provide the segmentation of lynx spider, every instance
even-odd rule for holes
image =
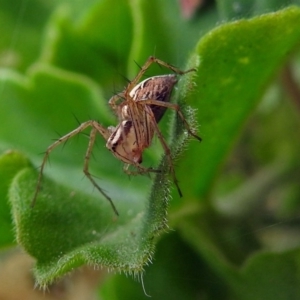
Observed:
[[[109,104],[119,119],[119,124],[115,127],[110,126],[106,128],[93,119],[80,124],[77,128],[63,136],[48,147],[45,153],[39,172],[36,188],[31,206],[34,207],[41,186],[44,167],[52,150],[72,137],[91,127],[88,146],[85,154],[83,172],[95,187],[110,203],[115,214],[119,215],[117,210],[112,200],[96,182],[89,171],[89,162],[97,133],[100,133],[106,141],[106,146],[113,154],[117,158],[125,163],[124,171],[130,174],[134,173],[128,170],[131,164],[136,168],[135,174],[139,174],[160,171],[150,168],[146,168],[141,165],[143,151],[150,146],[152,140],[155,132],[161,144],[168,159],[170,171],[175,185],[180,196],[182,196],[175,173],[170,150],[158,126],[158,123],[164,114],[167,108],[175,110],[183,122],[189,134],[200,141],[202,139],[192,132],[179,106],[169,102],[172,90],[177,81],[175,74],[163,75],[148,78],[139,83],[140,80],[152,63],[156,63],[171,70],[178,75],[183,75],[196,69],[190,69],[186,71],[182,71],[167,63],[152,56],[151,55],[136,76],[127,86],[122,92],[115,95],[109,100]]]

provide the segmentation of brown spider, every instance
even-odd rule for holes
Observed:
[[[100,133],[106,141],[106,146],[113,154],[117,158],[125,163],[124,171],[130,174],[133,174],[128,169],[131,164],[136,168],[136,174],[160,171],[150,168],[146,168],[141,165],[143,151],[150,146],[152,140],[155,133],[158,137],[168,159],[170,171],[180,196],[182,196],[175,173],[170,150],[158,127],[158,123],[164,114],[167,108],[175,110],[183,122],[189,134],[201,141],[201,138],[192,132],[178,105],[169,102],[172,90],[177,81],[175,74],[163,75],[148,78],[139,83],[141,78],[152,63],[156,63],[170,69],[177,74],[182,75],[195,70],[194,68],[186,71],[182,71],[154,57],[150,56],[137,75],[122,92],[112,97],[109,101],[110,106],[117,115],[119,119],[119,124],[115,127],[104,127],[96,121],[90,120],[83,123],[77,128],[60,138],[48,147],[46,151],[41,165],[36,188],[31,205],[34,206],[41,186],[43,171],[48,157],[52,150],[72,137],[84,131],[87,127],[91,127],[90,137],[84,160],[83,172],[92,183],[97,190],[109,201],[116,215],[119,215],[117,210],[112,200],[95,181],[89,171],[89,161],[97,133]]]

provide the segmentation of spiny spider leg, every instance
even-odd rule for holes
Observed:
[[[125,94],[129,92],[137,85],[139,81],[145,73],[150,66],[151,64],[156,63],[167,68],[171,70],[175,73],[181,75],[185,74],[192,71],[195,71],[195,69],[190,69],[186,71],[182,71],[179,69],[157,58],[152,56],[150,56],[142,67],[139,72],[136,76],[127,87],[126,90]]]
[[[147,99],[148,100],[140,100],[136,101],[144,105],[155,105],[168,108],[175,110],[183,122],[189,134],[200,141],[202,141],[202,138],[197,135],[191,130],[189,125],[184,116],[179,105],[173,103]]]
[[[182,71],[179,69],[155,57],[151,56],[150,56],[145,63],[141,68],[139,72],[136,76],[128,85],[123,92],[113,96],[109,101],[109,104],[112,108],[115,111],[119,109],[117,104],[115,103],[120,99],[124,99],[126,103],[126,101],[128,96],[131,90],[136,86],[151,64],[156,63],[167,68],[171,70],[175,73],[180,75],[184,75],[185,74],[197,70],[193,68],[186,71]]]
[[[153,115],[153,119],[152,123],[155,129],[155,131],[158,137],[166,155],[169,162],[169,166],[173,179],[173,181],[177,189],[179,196],[182,197],[182,193],[178,183],[177,177],[176,176],[172,158],[170,149],[167,144],[156,122],[154,117]]]
[[[179,105],[173,103],[160,101],[158,100],[147,99],[147,100],[135,100],[136,105],[146,105],[143,111],[146,115],[144,121],[145,124],[150,124],[146,127],[151,127],[158,137],[166,155],[168,160],[171,174],[173,178],[173,181],[179,193],[180,197],[182,197],[182,193],[180,188],[178,182],[175,172],[175,169],[173,163],[170,149],[167,144],[161,132],[155,119],[155,116],[152,109],[149,109],[149,105],[154,105],[174,109],[180,117],[184,124],[189,134],[200,141],[203,140],[194,133],[193,133],[180,108]],[[153,137],[153,132],[152,135]]]
[[[124,102],[124,93],[122,92],[117,94],[113,96],[112,96],[108,102],[111,107],[112,110],[115,111],[118,116],[119,116],[119,110],[121,109],[117,103],[119,99],[123,100]]]
[[[45,153],[40,169],[38,177],[36,189],[32,200],[31,207],[35,205],[38,194],[41,188],[42,179],[43,175],[44,168],[50,154],[56,147],[65,142],[72,137],[78,134],[83,131],[88,127],[92,127],[91,138],[89,142],[89,146],[86,154],[84,168],[84,172],[90,180],[99,191],[111,204],[115,212],[118,216],[118,212],[112,202],[111,198],[97,185],[91,176],[88,170],[88,161],[91,153],[95,138],[96,132],[99,132],[103,136],[106,141],[111,134],[109,130],[103,127],[97,122],[93,120],[91,120],[81,124],[80,126],[75,129],[59,139],[48,147]]]
[[[138,170],[134,171],[129,170],[129,166],[130,168],[131,164],[124,164],[123,169],[124,172],[129,175],[136,175],[152,173],[159,173],[162,171],[155,169],[151,168],[146,168],[139,164],[132,165]]]
[[[90,172],[89,171],[89,162],[93,147],[96,139],[96,135],[99,130],[97,127],[98,127],[99,124],[97,124],[97,126],[93,126],[93,127],[90,133],[90,137],[88,147],[85,155],[84,162],[84,166],[83,171],[84,173],[94,186],[110,203],[116,215],[119,216],[119,214],[112,200],[100,187],[93,178]]]

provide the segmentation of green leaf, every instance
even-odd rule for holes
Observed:
[[[146,293],[154,299],[170,299],[174,300],[189,299],[197,299],[197,295],[200,293],[208,299],[223,299],[226,294],[226,286],[222,284],[219,277],[210,272],[204,262],[199,258],[198,254],[183,241],[180,238],[176,232],[171,232],[159,240],[155,255],[155,263],[149,266],[143,277],[143,285],[140,278],[136,279],[119,275],[108,278],[101,287],[100,291],[101,299],[123,299],[125,294],[127,299],[144,299],[145,297],[143,286]],[[208,295],[212,296],[209,298]]]
[[[189,174],[189,180],[179,179],[186,199],[200,198],[205,201],[210,200],[206,196],[212,188],[215,179],[228,153],[232,147],[246,120],[256,107],[265,89],[300,41],[300,26],[294,26],[300,18],[300,8],[292,7],[278,12],[264,15],[248,20],[242,20],[223,25],[213,30],[200,41],[196,51],[200,58],[195,93],[188,96],[186,102],[198,108],[197,120],[200,125],[199,134],[204,139],[200,147],[196,143],[192,143],[185,155],[186,159],[177,169],[179,174]],[[182,207],[185,202],[181,202]]]
[[[134,77],[137,71],[136,66],[131,62],[135,61],[140,64],[144,62],[149,56],[153,54],[163,60],[172,58],[172,46],[170,43],[170,37],[171,35],[164,23],[163,12],[160,8],[162,2],[154,0],[150,2],[142,0],[130,0],[133,20],[133,28],[134,30],[131,50],[128,62],[128,73],[130,77]],[[156,72],[159,74],[163,72],[160,68],[156,68]],[[153,15],[157,16],[153,19]],[[158,31],[161,34],[157,34]]]
[[[87,141],[80,138],[69,142],[63,151],[53,150],[51,173],[48,166],[42,187],[34,210],[29,207],[35,190],[37,173],[32,167],[18,173],[11,186],[10,193],[18,239],[27,251],[38,259],[36,271],[38,283],[44,286],[63,274],[84,263],[106,266],[110,268],[136,274],[142,270],[152,257],[157,235],[165,230],[170,187],[169,176],[164,172],[167,168],[166,157],[162,161],[160,168],[163,172],[156,176],[148,201],[145,195],[150,189],[150,182],[147,178],[137,177],[128,182],[121,170],[121,164],[105,149],[103,139],[97,158],[97,169],[92,162],[92,173],[99,177],[100,184],[113,199],[121,215],[117,220],[108,203],[97,194],[91,195],[89,183],[85,180],[79,181],[75,174],[80,174]],[[184,76],[179,86],[178,96],[184,112],[193,129],[196,125],[194,111],[182,103],[187,102],[198,108],[198,118],[203,144],[193,142],[180,166],[176,170],[185,198],[177,208],[183,214],[197,213],[197,204],[193,206],[188,202],[201,197],[208,202],[208,195],[220,167],[247,118],[255,107],[264,88],[300,40],[300,30],[295,25],[300,16],[299,8],[291,8],[284,11],[220,26],[202,39],[190,61],[190,67],[198,66],[197,77]],[[107,114],[101,92],[92,81],[83,76],[41,64],[33,67],[25,78],[14,73],[4,72],[5,89],[0,102],[0,116],[9,126],[7,130],[0,128],[3,145],[13,145],[29,154],[37,166],[39,161],[34,154],[47,148],[52,131],[67,133],[76,127],[71,111],[82,121],[92,118],[99,119],[105,126],[113,124]],[[212,229],[199,247],[211,252],[208,263],[217,266],[225,274],[233,276],[230,265],[224,257],[214,261],[214,255],[218,256],[222,251],[211,241]],[[188,137],[180,121],[176,120],[173,127],[171,148],[175,161],[181,153]],[[65,29],[72,31],[69,21],[62,22],[65,27],[58,26],[58,34]],[[195,230],[202,225],[194,219],[191,228]],[[170,217],[181,221],[180,213],[176,216],[174,210]],[[191,234],[183,229],[178,227],[184,237]],[[73,41],[83,41],[74,33]],[[211,217],[202,213],[203,219]],[[185,238],[192,245],[192,239]]]
[[[75,267],[84,264],[100,265],[134,274],[141,272],[152,257],[156,236],[166,229],[166,219],[170,185],[168,173],[168,161],[164,159],[160,168],[161,172],[156,176],[149,200],[147,200],[147,192],[150,188],[149,179],[140,176],[133,178],[130,183],[120,169],[121,162],[115,159],[107,149],[100,150],[100,161],[96,170],[91,166],[93,174],[99,178],[100,184],[112,198],[121,216],[117,219],[108,202],[96,193],[91,195],[92,186],[85,177],[83,184],[79,182],[86,147],[88,140],[74,142],[74,138],[70,143],[70,151],[55,151],[51,154],[52,162],[60,165],[51,167],[51,177],[56,180],[45,177],[35,207],[30,208],[37,182],[37,172],[33,167],[20,171],[14,179],[10,189],[10,196],[18,241],[28,252],[37,259],[36,274],[38,284],[44,286]],[[60,126],[66,133],[75,128],[68,129],[74,116],[66,116],[65,112],[72,108],[79,119],[90,112],[106,119],[102,106],[98,89],[85,77],[40,64],[33,67],[30,71],[27,80],[12,73],[5,73],[7,82],[5,96],[1,102],[5,112],[4,118],[13,120],[14,108],[25,113],[18,116],[23,122],[26,117],[31,117],[31,122],[24,122],[23,131],[42,138],[32,142],[32,137],[24,135],[20,143],[28,152],[33,152],[37,145],[45,142],[45,136],[50,136],[49,128],[54,129]],[[176,148],[174,152],[174,159],[179,155],[188,138],[183,126],[179,126],[176,135]],[[16,131],[19,127],[12,127],[9,132],[3,130],[3,138],[7,143],[18,144]],[[186,79],[179,87],[181,97],[187,93],[186,89],[190,89],[187,79],[194,75],[186,74]],[[10,99],[12,106],[8,107],[5,99]],[[52,101],[57,105],[49,107],[48,103]],[[73,176],[77,171],[77,179]],[[84,113],[83,103],[86,109]],[[193,115],[192,111],[188,114]]]
[[[134,214],[135,208],[125,210],[124,205],[117,205],[121,213],[121,218],[116,219],[109,205],[104,201],[100,201],[99,197],[91,197],[75,190],[61,186],[49,180],[44,180],[42,190],[39,195],[35,208],[31,208],[32,195],[36,187],[36,171],[32,169],[26,169],[18,174],[13,183],[10,192],[10,198],[12,202],[14,219],[16,224],[18,242],[33,256],[37,259],[36,274],[38,283],[43,286],[75,267],[82,264],[102,265],[115,269],[121,269],[128,272],[139,271],[147,260],[149,255],[145,249],[150,240],[145,239],[141,244],[141,236],[143,228],[140,223],[143,222],[143,213]]]
[[[72,20],[70,11],[67,6],[63,6],[58,9],[52,17],[47,27],[41,58],[43,63],[49,63],[64,69],[85,74],[99,81],[103,85],[107,84],[111,87],[115,84],[116,74],[126,74],[126,67],[127,59],[130,49],[132,37],[132,21],[128,1],[120,0],[113,10],[111,7],[111,1],[105,0],[96,3],[88,9],[84,10],[81,16],[77,17],[76,21]]]
[[[8,202],[8,189],[14,176],[21,170],[29,166],[30,164],[26,157],[22,154],[18,152],[14,151],[8,151],[0,156],[0,200],[1,198],[0,205],[0,247],[9,246],[14,244],[14,234],[12,224],[10,209]]]
[[[225,1],[218,0],[217,2],[219,15],[220,15],[221,19],[227,21],[234,19],[232,18],[250,17],[252,14],[255,4],[256,1],[243,0],[235,1],[231,0]]]
[[[254,255],[253,251],[258,249],[257,241],[250,241],[251,246],[238,240],[244,236],[239,230],[242,222],[235,221],[234,232],[229,234],[226,230],[230,225],[231,219],[224,220],[213,211],[209,196],[222,165],[247,119],[255,109],[265,89],[300,43],[300,26],[295,26],[300,21],[300,8],[292,7],[281,11],[264,15],[248,20],[242,20],[220,26],[212,31],[199,42],[197,49],[200,59],[200,63],[196,80],[197,88],[193,97],[188,97],[187,102],[199,108],[198,119],[200,126],[200,134],[203,138],[203,142],[200,147],[193,143],[187,152],[186,158],[180,166],[179,174],[188,174],[188,180],[181,180],[181,186],[186,200],[172,210],[171,219],[186,241],[223,280],[231,289],[232,299],[299,299],[299,271],[298,262],[299,250],[276,253],[269,253]],[[194,202],[201,201],[202,206],[195,204],[186,205],[186,201]],[[247,241],[255,239],[254,234],[246,234]],[[244,267],[241,263],[248,257]],[[248,233],[253,231],[253,227],[248,228]],[[181,217],[186,214],[186,219]]]
[[[237,1],[233,0],[221,1],[223,0],[217,0],[217,6],[220,18],[225,21],[230,21],[236,19],[248,17],[252,16],[256,14],[261,14],[278,10],[297,2],[298,1],[288,0],[241,0]]]
[[[254,299],[264,299],[268,300],[275,299],[299,299],[300,295],[299,283],[300,269],[299,259],[300,249],[286,251],[282,253],[262,252],[254,254],[239,268],[228,262],[224,256],[212,241],[212,240],[204,226],[196,228],[193,223],[196,220],[186,220],[182,222],[181,230],[186,240],[210,266],[220,278],[220,282],[225,282],[231,295],[231,299],[249,300]],[[201,222],[202,225],[206,222]]]
[[[33,155],[40,153],[46,149],[49,143],[51,137],[57,138],[57,132],[68,132],[76,127],[76,120],[73,115],[74,114],[78,120],[85,121],[90,118],[100,117],[103,122],[108,122],[108,109],[103,99],[100,88],[92,81],[86,77],[52,67],[40,64],[36,64],[29,69],[27,78],[9,70],[2,69],[0,72],[0,82],[4,87],[0,103],[0,115],[2,122],[8,125],[0,128],[1,143],[18,148]],[[81,157],[77,157],[77,162],[81,161]],[[81,141],[84,148],[86,143]],[[63,160],[69,160],[66,156]],[[42,156],[39,155],[38,162]]]
[[[5,0],[0,0],[0,26],[2,29],[0,44],[0,67],[8,67],[24,71],[35,60],[39,53],[40,37],[45,19],[47,19],[49,14],[48,9],[42,2],[34,0],[30,0],[26,3],[20,3],[16,4]]]
[[[47,27],[41,58],[42,63],[49,63],[68,70],[86,74],[100,82],[103,87],[108,87],[111,91],[111,86],[120,84],[121,75],[133,78],[139,69],[134,62],[140,65],[151,55],[155,55],[161,59],[174,64],[178,67],[183,67],[184,62],[181,58],[188,54],[199,38],[199,28],[213,27],[217,19],[214,15],[213,21],[208,21],[208,17],[204,15],[198,22],[198,26],[194,26],[179,18],[174,19],[167,17],[171,10],[179,14],[178,9],[171,0],[163,2],[156,0],[150,1],[138,0],[118,0],[118,5],[111,9],[111,1],[105,0],[95,4],[85,9],[81,8],[82,12],[74,18],[74,10],[79,11],[72,6],[72,10],[66,5],[59,7],[50,20]],[[165,71],[158,67],[154,67],[149,71],[148,76],[161,74]],[[185,40],[179,47],[178,40]],[[186,36],[185,31],[189,31],[189,37]],[[201,23],[206,20],[205,26]]]
[[[300,263],[299,258],[300,250],[298,249],[291,251],[287,251],[283,253],[261,253],[252,257],[240,271],[237,277],[229,283],[237,299],[246,300],[256,299],[259,300],[269,300],[276,299],[281,300],[290,299],[294,300],[299,299],[300,295],[299,279],[300,273]]]

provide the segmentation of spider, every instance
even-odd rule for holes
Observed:
[[[135,77],[122,92],[115,95],[109,100],[109,104],[119,119],[119,124],[115,127],[111,126],[106,128],[93,119],[80,124],[77,128],[63,136],[48,147],[45,153],[40,169],[36,187],[31,206],[34,207],[41,186],[44,167],[52,150],[72,137],[91,127],[89,141],[84,160],[83,172],[95,187],[109,202],[115,214],[119,214],[112,200],[96,182],[89,171],[89,162],[97,133],[99,133],[106,141],[106,146],[116,158],[125,163],[124,167],[124,171],[129,174],[134,174],[129,170],[129,166],[134,166],[136,170],[135,174],[140,174],[159,171],[152,168],[147,168],[141,165],[143,151],[150,146],[154,134],[156,134],[168,159],[170,171],[175,185],[180,196],[182,196],[175,173],[170,150],[157,124],[163,116],[167,108],[175,110],[183,122],[189,134],[197,139],[201,141],[200,137],[193,133],[180,108],[177,104],[170,103],[170,97],[174,86],[177,82],[177,76],[173,74],[154,76],[146,79],[139,83],[140,80],[152,63],[156,63],[171,70],[178,75],[183,75],[196,69],[190,69],[186,71],[182,71],[167,63],[155,57],[150,56]]]

